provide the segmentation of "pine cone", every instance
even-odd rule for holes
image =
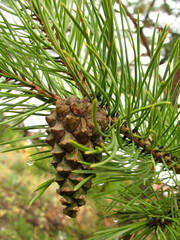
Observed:
[[[78,149],[77,149],[68,142],[71,139],[89,148],[94,149],[95,146],[99,146],[103,141],[102,136],[97,131],[94,125],[92,117],[92,104],[89,99],[85,97],[80,101],[76,96],[72,96],[67,99],[59,98],[56,102],[56,109],[52,110],[51,114],[45,118],[50,127],[47,131],[49,136],[46,140],[47,143],[52,146],[52,151],[53,159],[51,163],[57,170],[55,180],[60,186],[57,193],[63,197],[60,200],[62,204],[66,206],[63,213],[71,217],[76,217],[79,207],[85,204],[85,196],[87,192],[92,186],[91,179],[89,180],[76,191],[74,191],[74,187],[91,174],[78,174],[71,171],[76,170],[81,170],[88,169],[88,167],[78,162],[81,161],[85,161],[93,164],[100,161],[102,157],[101,154],[96,154],[86,155]],[[102,132],[104,132],[108,124],[107,113],[105,110],[97,106],[97,116],[96,114],[97,121]]]

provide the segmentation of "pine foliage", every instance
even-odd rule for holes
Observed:
[[[58,111],[57,101],[66,101],[71,117],[79,121],[90,122],[92,127],[91,147],[87,146],[83,139],[84,135],[76,139],[69,128],[75,127],[70,120],[68,127],[63,123],[66,133],[72,133],[70,137],[66,137],[68,148],[76,149],[83,157],[77,158],[78,168],[73,167],[70,176],[83,177],[80,182],[73,185],[73,191],[80,189],[93,177],[97,175],[94,185],[104,185],[104,195],[112,200],[106,208],[107,212],[111,214],[117,222],[116,227],[98,232],[91,239],[122,239],[133,233],[133,240],[144,239],[180,239],[179,191],[180,185],[178,179],[180,171],[180,126],[178,106],[178,97],[172,102],[173,97],[179,94],[178,90],[180,82],[173,88],[173,77],[180,67],[179,50],[180,37],[174,45],[163,76],[159,69],[163,44],[168,34],[166,27],[157,35],[157,21],[153,32],[150,50],[150,61],[147,67],[143,66],[141,59],[140,28],[140,19],[137,25],[137,40],[135,41],[126,13],[120,2],[107,0],[101,1],[89,0],[46,0],[0,0],[0,100],[0,113],[5,113],[6,118],[0,125],[7,124],[13,129],[35,129],[41,131],[37,135],[31,136],[32,144],[21,146],[21,142],[28,137],[19,138],[19,147],[6,149],[12,151],[24,148],[46,147],[45,157],[35,154],[35,161],[52,159],[53,151],[48,143],[54,147],[54,141],[62,143],[61,137],[56,135],[55,123],[59,124],[63,119],[55,117],[52,125],[48,119],[50,112]],[[19,127],[20,124],[30,116],[46,117],[48,124]],[[54,182],[55,177],[34,189],[39,192],[36,197],[32,199],[31,204]],[[79,111],[82,103],[92,109],[87,113],[89,118],[81,117]],[[109,184],[115,184],[116,188],[110,192],[105,188]],[[105,120],[108,124],[102,125],[103,118],[98,116],[106,111]],[[66,99],[75,99],[75,109]],[[71,201],[72,194],[68,193],[64,201]],[[93,156],[101,156],[99,160],[87,160]],[[132,69],[129,53],[134,56]],[[68,209],[67,214],[75,216],[74,212]],[[154,191],[153,184],[159,184],[159,188]],[[96,132],[98,137],[98,145],[95,141]],[[7,141],[0,144],[7,144],[13,141]],[[50,135],[54,132],[54,138]],[[80,133],[80,128],[76,133]]]

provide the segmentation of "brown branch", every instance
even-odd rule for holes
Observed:
[[[149,16],[149,14],[156,0],[153,0],[149,6],[147,13],[144,19],[144,22],[146,22]]]
[[[150,58],[151,55],[147,39],[143,32],[143,28],[140,28],[140,35],[142,43],[146,49],[147,50],[147,54]],[[172,96],[172,94],[176,86],[179,79],[180,73],[180,68],[176,73],[173,80],[173,84],[170,96]],[[122,4],[122,5],[125,10],[128,17],[130,18],[134,25],[137,31],[137,18],[136,20],[128,10],[126,6]],[[148,9],[148,11],[143,22],[146,22],[148,18],[150,10],[151,10],[156,0],[153,0],[150,5]],[[173,104],[174,105],[179,93],[180,89],[180,88],[179,88],[176,93],[174,97],[174,99],[171,99]],[[161,82],[161,77],[159,74],[159,76]],[[180,108],[180,106],[178,103],[178,108]],[[119,1],[117,0],[116,0],[117,2]]]
[[[148,57],[149,56],[151,55],[150,50],[147,39],[143,32],[143,28],[140,28],[140,36],[142,43],[146,49],[147,53]],[[130,18],[134,25],[137,31],[137,18],[136,20],[128,10],[126,6],[122,4],[123,7],[126,12],[127,16]]]
[[[70,58],[66,56],[66,60],[68,63],[70,67],[76,74],[79,80],[88,93],[89,93],[89,87],[86,80],[85,79],[82,75],[82,73],[81,71],[77,72],[74,68],[72,62]],[[55,47],[55,46],[50,37],[44,25],[43,20],[42,20],[40,15],[37,11],[31,0],[29,0],[30,5],[32,6],[36,13],[36,18],[32,18],[36,20],[40,23],[41,28],[40,29],[45,33],[47,38],[51,44]],[[61,60],[61,61],[66,68],[68,69],[68,73],[72,78],[73,81],[75,81],[79,89],[83,96],[86,96],[86,94],[82,88],[73,76],[70,69],[69,68],[66,62],[62,59]],[[52,26],[52,31],[61,49],[64,50],[60,43],[60,42],[54,30],[54,26]]]
[[[168,166],[176,162],[173,156],[170,154],[166,152],[164,152],[160,149],[156,147],[155,148],[151,148],[151,141],[148,142],[147,140],[141,138],[138,132],[136,131],[135,130],[133,134],[131,133],[130,133],[129,129],[126,123],[123,123],[120,128],[120,133],[125,137],[129,139],[129,140],[134,142],[136,146],[141,147],[145,153],[150,154],[158,161],[162,163],[163,163],[163,159],[165,161]],[[173,167],[178,175],[179,173],[180,175],[180,165],[174,165]]]
[[[17,72],[17,71],[13,69],[14,73],[18,78],[19,80],[19,84],[23,86],[27,86],[32,89],[36,91],[38,93],[45,96],[46,97],[50,99],[52,98],[56,100],[57,98],[58,100],[59,96],[54,94],[55,93],[49,92],[48,92],[43,89],[39,86],[32,82],[28,80],[23,76],[20,76]],[[2,71],[0,71],[3,75],[4,76],[8,75]],[[6,82],[10,80],[9,79],[8,76]],[[17,79],[12,78],[16,81],[14,82],[17,82]],[[10,78],[11,80],[13,79],[11,78]]]
[[[179,94],[180,88],[180,87],[178,88],[173,99],[172,98],[173,93],[175,88],[178,83],[178,82],[180,79],[180,67],[175,74],[173,80],[173,82],[170,95],[171,99],[171,100],[173,104],[174,105]],[[179,105],[178,106],[179,108]]]
[[[167,152],[163,152],[161,148],[160,147],[156,147],[152,148],[151,145],[153,143],[153,139],[149,138],[148,140],[141,138],[141,136],[138,132],[136,128],[131,133],[127,124],[124,121],[120,127],[120,132],[123,136],[123,139],[129,139],[129,143],[134,142],[135,145],[139,148],[139,147],[142,148],[141,154],[142,153],[148,154],[153,156],[155,160],[160,162],[162,163],[166,162],[167,166],[173,165],[171,164],[177,163],[177,164],[169,168],[174,168],[175,172],[178,174],[180,174],[180,165],[178,165],[179,159],[176,157]],[[112,124],[116,124],[118,120],[117,117],[114,117],[110,119],[110,121]]]

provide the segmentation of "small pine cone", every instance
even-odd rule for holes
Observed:
[[[62,204],[66,206],[63,213],[71,217],[76,217],[79,207],[85,204],[85,196],[87,192],[92,186],[91,179],[84,183],[77,191],[73,190],[75,186],[89,176],[89,174],[78,174],[71,171],[76,170],[81,170],[88,169],[88,167],[78,162],[81,161],[95,163],[101,161],[102,154],[86,155],[78,149],[77,149],[68,142],[71,139],[89,148],[94,149],[95,146],[99,146],[103,141],[102,136],[97,131],[94,125],[92,117],[92,104],[89,99],[85,97],[80,101],[76,96],[72,96],[67,99],[59,98],[56,102],[56,109],[53,109],[50,115],[45,118],[50,127],[47,131],[48,135],[46,141],[52,148],[53,159],[51,163],[57,170],[55,180],[59,186],[57,193],[62,197],[60,200]],[[97,106],[97,121],[102,132],[104,132],[108,124],[107,113],[105,110]]]

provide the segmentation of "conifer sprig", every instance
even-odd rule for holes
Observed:
[[[156,39],[157,21],[154,29],[150,51],[150,61],[146,69],[141,61],[140,26],[139,15],[137,25],[137,41],[135,41],[127,15],[120,2],[118,7],[114,5],[114,1],[106,0],[98,2],[94,0],[87,1],[25,0],[21,1],[3,0],[0,4],[0,91],[0,113],[6,114],[6,119],[1,125],[7,123],[14,129],[40,129],[44,134],[37,134],[38,141],[26,146],[20,146],[6,151],[13,151],[24,148],[47,147],[45,141],[47,126],[42,125],[25,127],[17,127],[22,122],[31,115],[46,116],[54,106],[57,99],[66,99],[71,96],[86,97],[92,102],[92,118],[97,132],[103,137],[104,142],[94,148],[70,140],[69,144],[78,149],[86,155],[102,154],[102,161],[93,163],[78,161],[88,168],[73,170],[77,174],[97,174],[97,183],[105,184],[122,183],[128,187],[122,187],[123,191],[118,188],[114,189],[115,195],[111,197],[119,227],[99,232],[94,239],[113,239],[133,233],[136,240],[155,233],[157,237],[164,239],[178,239],[179,226],[177,201],[179,189],[178,177],[180,172],[180,133],[180,125],[178,107],[178,96],[172,104],[174,96],[179,94],[178,89],[180,80],[174,90],[172,86],[174,74],[180,68],[179,49],[180,37],[173,48],[163,76],[160,71],[159,66],[163,45],[168,33],[166,26]],[[165,170],[169,174],[168,179],[172,181],[174,185],[170,194],[165,198],[163,189],[154,191],[152,185],[161,180],[161,175]],[[97,121],[96,109],[97,99],[100,107],[107,112],[108,125],[105,131],[101,131]],[[33,154],[32,161],[49,159],[48,151],[44,149],[44,158]],[[52,179],[37,189],[42,191],[32,201],[37,199],[53,181]],[[82,182],[76,185],[73,189],[78,189],[92,177],[88,175]],[[134,72],[131,68],[130,51],[133,55]],[[7,22],[4,12],[15,19]],[[39,100],[36,104],[31,104],[30,100],[35,98]],[[140,190],[145,183],[144,193]],[[26,137],[18,140],[24,141]],[[105,196],[109,191],[104,191]],[[11,143],[10,141],[3,144]],[[154,212],[155,208],[159,209]]]

